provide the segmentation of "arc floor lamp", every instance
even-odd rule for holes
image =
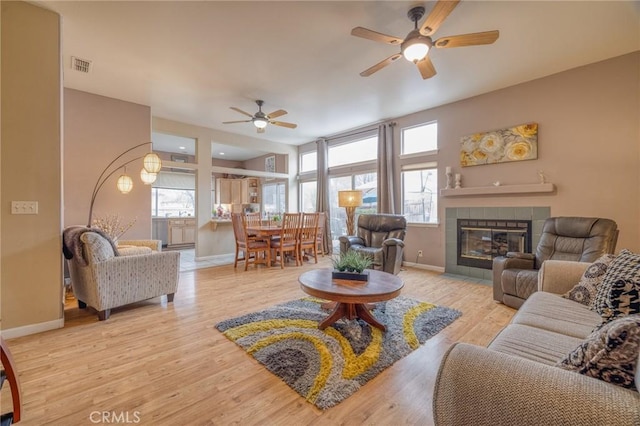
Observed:
[[[133,187],[133,181],[126,173],[126,166],[131,163],[138,160],[143,159],[143,167],[140,173],[140,177],[144,184],[152,184],[157,179],[157,173],[162,169],[162,163],[157,154],[150,152],[143,156],[137,157],[116,166],[113,165],[124,156],[132,151],[143,146],[152,144],[152,142],[147,142],[131,147],[120,154],[106,166],[98,178],[94,187],[91,198],[89,212],[87,227],[91,227],[93,207],[97,196],[100,190],[109,177],[124,167],[124,172],[118,179],[116,185],[118,189],[124,194],[130,192]]]

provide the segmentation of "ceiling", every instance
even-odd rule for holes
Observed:
[[[501,37],[492,45],[433,50],[429,55],[439,74],[423,81],[415,65],[401,59],[369,77],[359,77],[360,72],[396,52],[400,48],[351,36],[350,30],[357,25],[402,38],[414,27],[405,14],[415,4],[424,4],[428,13],[435,2],[377,1],[233,1],[37,2],[60,13],[63,19],[64,86],[70,88],[151,106],[154,116],[292,145],[297,145],[340,132],[459,100],[640,49],[640,2],[622,1],[465,1],[459,4],[432,37],[499,29]],[[277,119],[299,124],[295,130],[268,125],[265,133],[259,135],[251,123],[225,125],[221,122],[248,118],[228,107],[234,106],[250,113],[257,112],[256,99],[264,99],[264,112],[286,109],[289,113]],[[70,69],[71,55],[92,61],[91,73],[85,74]]]

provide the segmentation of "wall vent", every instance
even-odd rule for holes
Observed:
[[[85,73],[89,73],[91,71],[92,61],[72,56],[71,59],[71,68],[74,70]]]

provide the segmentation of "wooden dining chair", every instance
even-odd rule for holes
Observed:
[[[317,253],[317,240],[319,213],[303,213],[301,223],[301,227],[298,239],[299,239],[298,246],[299,254],[301,261],[307,250],[310,250],[315,261],[315,263],[318,263]]]
[[[285,258],[285,253],[291,252],[295,258],[296,266],[301,265],[299,249],[298,247],[299,241],[298,235],[300,231],[301,217],[301,213],[284,213],[282,220],[282,224],[279,236],[271,241],[271,248],[275,250],[276,254],[275,257],[280,259],[280,264],[281,268],[284,268]]]
[[[324,246],[324,240],[326,224],[326,212],[318,212],[318,222],[316,240],[316,250],[324,257],[326,253]]]
[[[245,272],[248,268],[249,263],[255,264],[266,264],[268,268],[271,264],[271,252],[270,245],[268,240],[258,240],[251,238],[247,235],[247,221],[245,215],[240,213],[234,213],[231,215],[236,245],[234,265],[236,269],[238,261],[245,261]],[[242,250],[242,257],[239,256]],[[261,260],[260,254],[263,255]]]
[[[245,218],[247,223],[247,227],[250,228],[260,227],[262,224],[261,212],[253,212],[251,213],[247,213],[245,214]],[[255,237],[256,236],[252,234],[248,234],[250,238],[251,237]]]

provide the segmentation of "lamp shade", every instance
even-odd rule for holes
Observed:
[[[338,203],[339,207],[358,207],[362,205],[362,200],[363,198],[361,190],[346,190],[338,192]]]
[[[157,173],[151,173],[147,172],[143,167],[140,172],[140,177],[144,184],[147,185],[153,184],[156,181],[157,177]]]
[[[261,129],[266,127],[268,123],[267,119],[263,118],[256,118],[253,121],[253,125],[254,123],[255,127]]]
[[[146,154],[143,160],[144,168],[148,173],[159,173],[162,167],[162,163],[160,159],[157,154],[152,152],[147,154]]]
[[[410,31],[410,33],[401,45],[401,50],[403,55],[408,61],[415,62],[422,60],[427,54],[432,45],[431,38],[424,36],[417,30]]]
[[[133,181],[128,175],[124,174],[118,178],[117,183],[117,187],[120,192],[124,194],[128,193],[132,190],[133,186]]]

